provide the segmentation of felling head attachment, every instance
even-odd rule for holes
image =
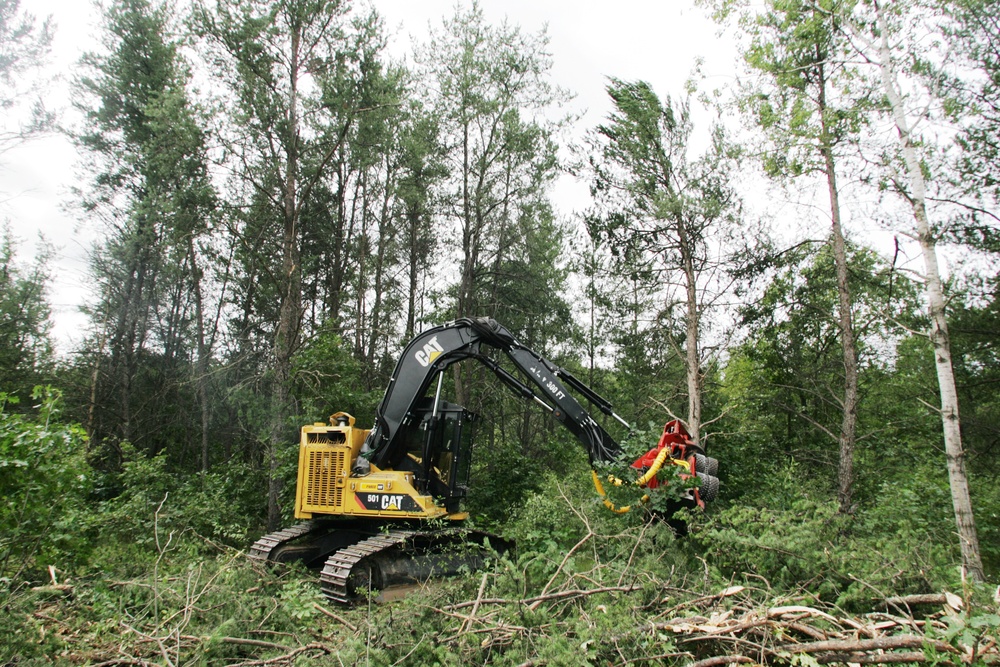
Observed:
[[[694,444],[686,430],[679,420],[674,420],[665,424],[659,443],[630,465],[641,475],[634,481],[639,488],[654,489],[662,485],[657,476],[664,466],[676,466],[682,469],[679,475],[681,479],[697,478],[699,485],[689,491],[688,500],[703,509],[706,503],[716,499],[719,490],[718,469],[719,465],[716,459],[704,455],[699,447]],[[596,490],[603,499],[605,506],[617,513],[624,513],[631,510],[631,506],[617,507],[607,497],[600,479],[594,470],[593,479]],[[608,481],[617,486],[621,486],[624,482],[612,476]],[[649,495],[644,495],[640,502],[649,502]]]
[[[693,442],[683,424],[678,420],[673,420],[665,424],[660,440],[657,445],[635,461],[631,467],[643,473],[639,480],[639,485],[650,489],[657,488],[661,484],[656,475],[664,464],[676,465],[685,469],[680,475],[681,479],[697,478],[701,485],[692,491],[692,498],[700,508],[704,508],[705,503],[714,500],[717,496],[719,488],[718,471],[718,460],[705,456]]]

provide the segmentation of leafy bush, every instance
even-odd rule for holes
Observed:
[[[1000,580],[1000,484],[995,477],[985,475],[972,477],[972,491],[979,541],[982,552],[983,563],[989,581],[995,581]]]
[[[90,470],[86,460],[87,438],[82,428],[75,424],[65,424],[59,420],[60,393],[50,388],[36,388],[32,395],[37,402],[34,414],[11,414],[6,408],[13,398],[0,392],[0,489],[4,490],[0,504],[0,577],[42,577],[48,565],[67,570],[80,562],[85,554],[88,541],[85,502],[91,479]]]
[[[194,554],[214,552],[213,543],[244,549],[256,525],[256,517],[265,500],[263,473],[244,464],[234,462],[211,472],[185,476],[169,473],[166,455],[147,457],[126,443],[123,447],[125,459],[118,482],[121,491],[117,496],[101,503],[94,522],[99,536],[96,558],[106,567],[115,567],[133,574],[141,573],[156,558],[165,541],[170,541],[172,549],[184,549]]]
[[[744,577],[766,581],[769,586],[788,591],[807,591],[810,596],[848,607],[868,605],[873,598],[902,594],[935,592],[956,584],[957,557],[948,523],[947,489],[917,473],[905,484],[885,482],[879,503],[853,517],[838,514],[836,501],[817,501],[795,483],[795,474],[778,475],[769,483],[787,487],[783,492],[759,496],[757,505],[738,505],[710,515],[693,531],[693,538],[721,581]]]

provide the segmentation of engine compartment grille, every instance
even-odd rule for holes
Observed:
[[[315,450],[308,452],[308,470],[306,482],[306,494],[305,501],[306,509],[313,510],[330,507],[340,507],[342,503],[343,485],[338,486],[337,482],[341,477],[347,458],[345,451]]]

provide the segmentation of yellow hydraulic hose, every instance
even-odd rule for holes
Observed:
[[[622,507],[617,507],[608,499],[605,491],[596,471],[592,469],[592,476],[595,488],[602,499],[604,504],[608,509],[617,514],[623,514],[629,512],[631,509],[631,505]]]
[[[664,447],[654,460],[652,466],[634,483],[641,487],[649,483],[661,469],[669,456],[670,451],[669,447]],[[631,505],[620,507],[616,507],[608,498],[596,470],[592,470],[592,476],[595,488],[607,508],[617,514],[623,514],[628,512],[632,509]],[[670,464],[685,467],[689,473],[692,468],[687,460],[670,458]],[[624,482],[611,474],[608,481],[617,486],[621,486]],[[649,501],[649,495],[645,495],[640,500],[641,504]]]
[[[654,478],[661,468],[664,462],[669,455],[670,451],[668,447],[664,446],[658,454],[650,468],[635,483],[640,486],[645,486],[650,480]]]

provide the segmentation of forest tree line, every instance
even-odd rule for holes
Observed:
[[[1000,7],[996,1],[704,0],[700,3],[740,44],[740,83],[717,96],[695,77],[687,91],[655,91],[647,82],[608,77],[611,111],[576,147],[563,145],[568,94],[553,80],[545,33],[487,21],[479,5],[458,9],[402,62],[387,56],[387,30],[377,11],[345,0],[220,0],[177,7],[154,0],[114,0],[104,8],[101,49],[83,58],[74,74],[75,103],[83,121],[70,130],[85,169],[74,206],[104,232],[92,253],[89,331],[72,355],[53,357],[46,283],[54,268],[43,256],[30,266],[17,256],[20,227],[7,225],[0,254],[0,390],[4,391],[0,479],[8,491],[1,517],[0,577],[42,567],[45,553],[73,552],[80,513],[119,502],[115,522],[154,510],[171,490],[199,531],[236,542],[289,520],[299,426],[344,410],[368,425],[402,345],[423,328],[460,317],[494,317],[528,346],[568,368],[608,398],[638,430],[634,446],[644,451],[675,413],[723,465],[723,496],[712,525],[718,567],[767,570],[766,551],[736,548],[780,538],[796,511],[883,533],[901,553],[918,543],[934,547],[914,555],[915,581],[961,562],[970,578],[996,577],[1000,563],[1000,308],[999,209]],[[558,476],[583,474],[584,451],[544,415],[497,386],[483,369],[462,367],[448,391],[487,420],[479,432],[471,505],[482,522],[501,525]],[[52,37],[47,25],[23,14],[16,0],[0,0],[6,81],[30,81]],[[556,215],[550,186],[567,171],[590,185],[591,199],[572,220]],[[801,229],[780,229],[752,200],[760,182],[794,202]],[[54,128],[57,120],[40,113],[1,141],[17,143]],[[876,229],[897,239],[892,249],[871,244]],[[58,511],[36,504],[69,495]]]

